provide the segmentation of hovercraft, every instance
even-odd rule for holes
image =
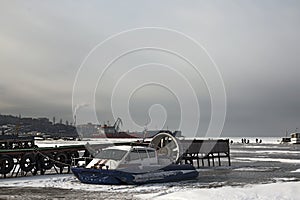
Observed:
[[[166,144],[163,148],[159,148],[159,144],[146,146],[142,145],[129,145],[113,146],[102,149],[99,154],[95,156],[87,166],[80,166],[72,167],[71,169],[73,173],[82,183],[93,184],[106,184],[111,185],[134,184],[160,183],[193,179],[198,178],[198,172],[193,165],[185,164],[175,164],[176,160],[179,156],[178,154],[179,150],[176,146],[176,138],[168,134],[169,141],[167,146]],[[165,137],[165,133],[159,133],[158,138]]]

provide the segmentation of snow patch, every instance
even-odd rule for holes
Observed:
[[[245,171],[258,172],[262,172],[273,171],[277,169],[281,169],[278,167],[241,167],[243,168],[239,168],[232,170],[235,171]]]
[[[290,177],[292,178],[273,178],[273,180],[275,180],[277,182],[286,182],[293,181],[297,181],[298,179],[294,177]]]
[[[275,162],[290,163],[295,163],[300,164],[300,160],[298,159],[289,159],[273,158],[253,158],[241,157],[239,158],[234,158],[237,160],[243,160],[258,161],[271,162]]]
[[[300,169],[296,169],[298,170],[290,171],[293,173],[300,173]]]

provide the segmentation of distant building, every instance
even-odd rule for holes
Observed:
[[[39,121],[43,123],[49,123],[50,122],[48,118],[38,118]]]

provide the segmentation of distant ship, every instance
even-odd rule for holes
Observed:
[[[141,132],[137,132],[121,131],[120,129],[120,125],[122,125],[122,121],[119,117],[115,122],[114,125],[110,125],[104,124],[103,126],[99,126],[97,127],[97,131],[90,135],[90,137],[95,138],[151,138],[158,134],[159,133],[163,132],[167,132],[175,136],[181,136],[181,131],[176,131],[172,132],[169,130],[145,130]]]
[[[297,128],[296,131],[296,132],[291,133],[289,138],[288,136],[287,138],[288,133],[286,130],[286,137],[282,138],[281,143],[285,143],[296,144],[300,144],[300,133],[298,132],[297,132]]]
[[[300,144],[300,133],[299,133],[295,132],[297,133],[292,133],[291,136],[291,143],[294,144]]]

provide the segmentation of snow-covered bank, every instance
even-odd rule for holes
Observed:
[[[175,192],[167,194],[163,193],[149,194],[142,194],[137,196],[138,198],[143,199],[168,200],[168,199],[177,200],[191,199],[212,200],[253,200],[257,199],[262,200],[300,200],[300,182],[279,182],[277,183],[257,185],[251,185],[243,187],[227,187],[204,189],[197,189]]]

